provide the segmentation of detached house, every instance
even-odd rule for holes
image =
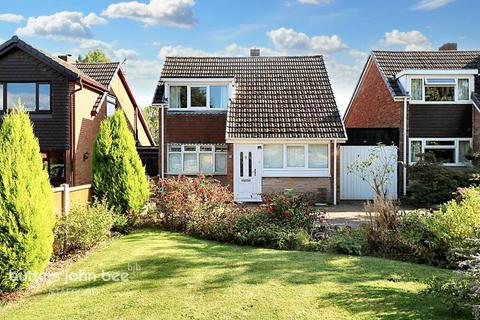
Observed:
[[[480,150],[480,81],[479,77],[480,61],[480,51],[458,51],[455,43],[442,46],[438,51],[416,51],[412,52],[384,51],[373,51],[369,57],[344,118],[350,144],[371,145],[378,143],[393,144],[399,147],[398,157],[405,165],[399,165],[399,190],[407,191],[407,180],[408,165],[416,163],[419,154],[428,152],[432,153],[447,166],[468,166],[467,154],[472,150]]]
[[[0,46],[0,114],[13,108],[20,99],[28,112],[33,123],[35,133],[38,138],[45,166],[49,171],[52,184],[56,186],[62,183],[77,185],[91,183],[91,158],[94,140],[102,120],[117,109],[122,109],[139,146],[150,146],[154,143],[146,123],[129,87],[120,63],[97,63],[91,64],[77,63],[68,55],[57,57],[33,47],[15,36]]]
[[[318,195],[319,200],[336,203],[337,170],[336,165],[337,144],[346,141],[345,131],[337,108],[323,60],[321,56],[277,57],[262,57],[257,49],[253,49],[250,57],[167,57],[164,65],[153,102],[162,108],[161,125],[161,139],[163,146],[160,151],[163,162],[161,172],[164,176],[205,174],[212,175],[232,188],[238,201],[261,201],[261,194],[290,188],[302,192],[312,192]]]

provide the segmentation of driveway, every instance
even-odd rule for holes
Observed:
[[[327,219],[330,223],[344,225],[348,225],[353,227],[357,227],[362,223],[368,222],[369,219],[367,214],[364,209],[365,201],[343,201],[335,206],[326,206],[325,210],[327,214]]]

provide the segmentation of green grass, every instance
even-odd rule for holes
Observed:
[[[0,319],[77,319],[81,318],[108,319],[170,319],[174,318],[197,319],[270,319],[274,318],[293,319],[461,319],[458,315],[451,315],[443,304],[434,298],[418,294],[426,286],[421,282],[435,275],[441,277],[451,276],[449,271],[425,266],[380,259],[315,253],[258,249],[228,245],[195,239],[179,234],[157,231],[143,230],[121,238],[103,246],[85,259],[70,266],[63,275],[81,271],[99,274],[103,272],[129,273],[128,281],[117,282],[97,280],[85,281],[73,281],[55,280],[45,284],[36,292],[16,303],[0,307]]]

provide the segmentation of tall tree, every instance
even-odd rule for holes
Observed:
[[[128,213],[132,215],[138,214],[145,204],[149,196],[149,185],[145,170],[136,149],[134,138],[129,128],[122,110],[117,110],[113,116],[102,121],[94,146],[93,159],[93,184],[94,192],[98,197],[103,198],[120,213]]]
[[[90,63],[111,62],[110,58],[109,58],[105,52],[100,49],[94,49],[96,50],[91,50],[84,56],[83,56],[79,54],[78,59],[79,62],[88,63]]]
[[[145,115],[147,123],[152,134],[154,141],[158,146],[159,142],[159,122],[160,110],[158,107],[152,106],[148,106],[143,109],[143,114]]]
[[[47,172],[44,168],[38,141],[33,132],[33,128],[28,115],[24,110],[14,110],[3,116],[3,123],[0,129],[0,291],[11,291],[24,287],[43,271],[50,258],[52,252],[53,236],[52,230],[55,222],[52,190]]]

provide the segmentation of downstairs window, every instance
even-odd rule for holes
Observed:
[[[213,145],[203,144],[199,145],[191,144],[170,144],[168,147],[168,155],[167,159],[168,163],[168,174],[226,174],[227,164],[227,145]]]
[[[445,165],[468,165],[471,163],[467,158],[471,148],[471,139],[467,138],[447,138],[437,139],[433,138],[425,139],[415,138],[417,139],[410,139],[410,163],[413,164],[420,160],[422,154],[426,154],[428,153],[434,156],[437,161],[439,161]]]

